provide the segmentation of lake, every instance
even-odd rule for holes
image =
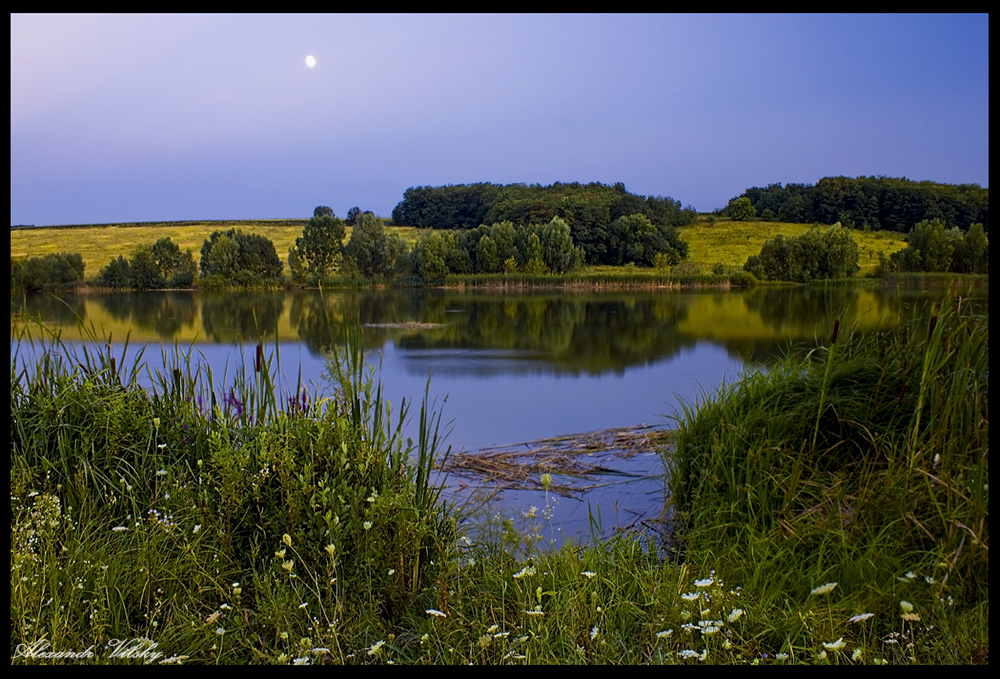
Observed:
[[[110,337],[118,354],[128,336],[131,354],[146,346],[144,358],[152,369],[175,343],[211,366],[220,391],[244,359],[251,366],[253,348],[261,339],[274,354],[284,388],[292,394],[300,381],[322,395],[333,392],[325,378],[326,348],[342,339],[345,322],[362,325],[364,345],[391,402],[411,401],[414,416],[429,380],[431,398],[442,411],[454,460],[467,463],[448,474],[446,496],[457,502],[486,501],[477,521],[504,516],[558,540],[558,533],[588,537],[593,529],[605,536],[621,527],[656,526],[664,507],[665,481],[659,442],[645,439],[672,425],[683,403],[692,404],[738,378],[746,366],[766,366],[787,351],[815,346],[818,338],[828,338],[837,319],[843,329],[866,332],[898,325],[919,306],[939,300],[943,289],[907,286],[827,287],[798,286],[742,290],[674,289],[631,291],[468,291],[431,289],[336,292],[172,292],[39,295],[12,299],[12,320],[20,314],[39,318],[61,332],[69,347],[86,346],[92,336],[80,329],[91,327],[98,337]],[[551,470],[553,479],[548,494],[540,486],[542,470]],[[984,283],[972,295],[985,306],[987,289]]]

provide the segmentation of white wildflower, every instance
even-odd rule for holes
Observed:
[[[836,588],[838,583],[834,582],[830,582],[823,585],[814,589],[809,593],[812,595],[821,595],[826,594],[830,592],[835,588]]]
[[[845,643],[842,637],[831,643],[823,642],[823,645],[826,650],[833,651],[837,651],[842,650],[846,645],[846,641]]]

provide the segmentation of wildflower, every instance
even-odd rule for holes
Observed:
[[[863,654],[863,649],[859,647],[860,648],[856,648],[852,654],[851,658],[854,662],[860,660]]]
[[[694,584],[698,587],[705,588],[703,587],[708,587],[714,583],[714,579],[711,577],[699,580],[696,580]]]
[[[786,653],[782,652],[776,654],[775,659],[781,661],[787,660],[790,656]]]
[[[590,639],[593,641],[596,637],[598,635],[599,631],[598,627],[596,625],[592,627],[590,634]]]
[[[158,429],[160,424],[160,418],[158,417],[154,417],[152,421],[154,426],[154,429]]]
[[[364,521],[363,526],[364,530],[370,530],[372,526],[372,522],[368,521]]]
[[[420,638],[420,643],[422,644],[426,643],[429,639],[429,635],[428,633],[424,633]]]
[[[282,541],[286,546],[291,547],[292,543],[292,541],[291,537],[288,533],[284,533],[282,537]]]
[[[930,585],[936,584],[935,583],[935,579],[931,576],[925,576],[925,582]]]
[[[672,635],[674,629],[664,630],[655,634],[656,638],[661,639],[666,638]]]
[[[708,636],[717,633],[720,629],[720,627],[713,625],[709,625],[711,626],[706,626],[701,629],[701,633],[706,636]]]
[[[692,602],[697,600],[700,596],[700,594],[696,592],[689,593],[681,594],[681,598],[686,601]]]
[[[295,657],[292,662],[293,665],[310,665],[309,657]]]
[[[827,658],[827,654],[826,650],[822,650],[816,656],[818,660],[824,660]]]
[[[541,475],[541,480],[543,487],[547,490],[551,484],[552,479],[551,474],[545,473]]]
[[[127,526],[116,526],[111,529],[114,532],[121,532],[127,530]]]
[[[287,560],[289,561],[284,561],[282,564],[282,568],[290,572],[292,569],[294,564],[294,560]]]
[[[164,449],[168,446],[167,445],[166,443],[162,443],[157,446],[160,450]]]
[[[834,582],[830,582],[823,585],[814,589],[809,593],[812,595],[821,595],[826,594],[830,592],[836,587],[838,583]]]
[[[915,622],[921,620],[920,614],[914,613],[905,613],[901,615],[901,619],[905,621]]]
[[[524,610],[523,612],[528,615],[533,616],[543,616],[544,612],[542,611],[540,606],[539,606],[532,610]]]
[[[499,627],[497,624],[493,624],[487,629],[486,633],[488,634],[492,634],[496,633],[499,629]]]
[[[161,469],[156,472],[156,476],[165,476],[169,473],[164,469]]]
[[[727,619],[729,623],[733,623],[737,621],[744,614],[744,610],[737,608],[732,611],[729,615]]]
[[[201,529],[202,525],[200,524],[196,524],[193,528],[193,534],[197,534]]]
[[[305,609],[308,605],[308,602],[303,602],[303,603],[299,605],[300,610],[301,609]]]
[[[526,576],[531,576],[535,575],[536,571],[535,566],[526,566],[517,573],[513,575],[513,579],[518,579],[522,578]]]
[[[282,549],[275,552],[275,556],[279,558],[280,559],[284,559],[286,553],[286,549]]]
[[[336,549],[334,544],[328,544],[324,549],[332,559],[334,557],[335,549]]]
[[[834,651],[838,651],[844,648],[847,644],[843,641],[843,637],[842,637],[831,643],[823,642],[823,645],[826,650]]]
[[[526,518],[536,518],[537,507],[531,506],[527,511],[522,514]]]
[[[689,649],[685,649],[678,652],[678,654],[681,658],[686,659],[696,658],[699,657],[699,653],[693,650]]]
[[[591,579],[596,576],[596,573],[591,571],[584,571],[580,574],[586,578]]]
[[[905,600],[900,600],[900,608],[905,615],[912,612],[914,607],[911,603]]]
[[[385,644],[385,640],[379,640],[368,649],[367,653],[369,656],[373,656],[377,655]]]
[[[853,615],[848,621],[852,623],[860,622],[869,618],[873,617],[874,614],[869,612]]]
[[[225,634],[225,629],[221,627],[220,627],[215,630],[216,634],[221,636]]]
[[[216,611],[211,614],[205,619],[205,623],[209,625],[214,624],[222,615],[220,611]]]
[[[447,617],[447,614],[439,610],[435,609],[427,609],[425,612],[429,615],[435,617]]]
[[[227,603],[223,603],[219,605],[220,610],[231,610],[231,606]]]

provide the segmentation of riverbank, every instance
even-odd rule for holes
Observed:
[[[328,663],[971,663],[988,662],[988,323],[946,300],[934,316],[916,319],[903,329],[853,345],[848,328],[816,353],[755,379],[691,410],[679,427],[678,455],[670,457],[675,506],[686,527],[669,544],[627,533],[600,545],[551,549],[545,507],[498,519],[476,542],[462,532],[463,516],[436,503],[427,464],[442,448],[438,419],[427,409],[412,451],[401,439],[378,384],[362,371],[355,338],[343,356],[339,397],[322,401],[306,393],[275,393],[266,347],[241,370],[228,394],[205,391],[210,381],[182,353],[163,372],[152,394],[135,385],[135,366],[108,352],[72,360],[66,352],[50,351],[31,374],[12,369],[12,646],[15,663],[138,662],[112,655],[114,641],[149,640],[156,662],[317,664]],[[43,638],[54,653],[95,649],[94,659],[25,655]],[[788,437],[750,444],[750,430]],[[861,402],[863,413],[843,410],[850,402]]]

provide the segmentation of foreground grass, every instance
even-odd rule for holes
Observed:
[[[684,417],[673,465],[679,543],[625,535],[601,545],[553,547],[545,507],[495,516],[472,540],[462,513],[442,506],[429,482],[429,462],[441,450],[436,416],[425,402],[417,442],[402,441],[399,413],[389,412],[376,377],[365,370],[356,338],[329,364],[339,395],[323,403],[302,392],[275,396],[271,360],[260,352],[227,392],[212,393],[211,379],[180,350],[149,395],[135,382],[142,361],[102,352],[68,359],[57,341],[36,366],[11,358],[11,651],[13,663],[155,663],[278,664],[375,663],[768,663],[988,663],[988,417],[986,388],[988,325],[951,302],[905,329],[856,345],[843,335],[826,348],[720,394]]]

